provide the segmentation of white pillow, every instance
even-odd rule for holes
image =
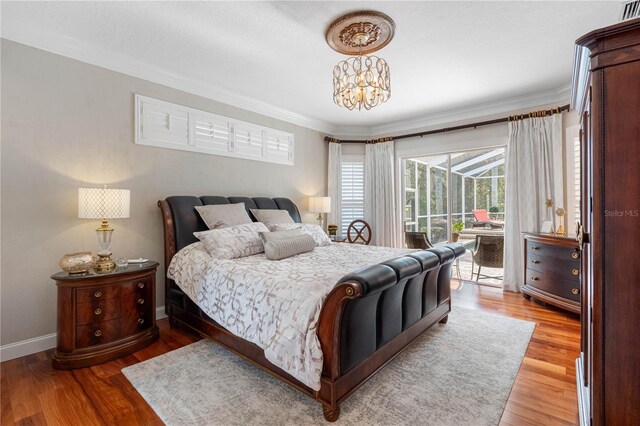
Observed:
[[[280,223],[272,226],[272,231],[281,231],[294,229],[301,228],[304,233],[312,236],[317,246],[323,246],[330,245],[331,241],[328,236],[320,226],[316,224]]]
[[[287,223],[295,223],[291,216],[286,210],[270,209],[251,209],[251,213],[255,216],[258,221],[264,223],[267,227],[271,229],[274,224]]]
[[[195,208],[209,229],[225,228],[237,225],[252,223],[252,220],[246,211],[244,203],[239,203],[235,204],[228,204],[212,205],[196,206]]]
[[[312,236],[302,233],[301,235],[285,238],[273,240],[266,242],[264,246],[267,259],[272,260],[279,260],[299,254],[313,251],[316,245]]]
[[[258,232],[269,232],[265,225],[259,222],[251,223],[193,233],[204,245],[211,256],[217,258],[231,259],[249,256],[263,252],[263,245]]]
[[[281,239],[289,238],[301,235],[305,235],[300,227],[294,229],[274,232],[260,232],[259,235],[264,245],[269,241],[273,241]]]

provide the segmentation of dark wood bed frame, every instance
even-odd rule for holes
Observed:
[[[165,199],[157,202],[161,210],[164,230],[165,302],[165,309],[171,325],[212,339],[249,362],[277,378],[321,402],[325,419],[331,422],[336,421],[340,414],[340,404],[373,375],[389,362],[417,337],[438,322],[446,323],[451,309],[450,296],[433,310],[378,349],[371,355],[346,372],[342,373],[340,362],[341,354],[340,349],[343,312],[348,302],[362,297],[366,290],[360,282],[348,281],[337,284],[326,298],[319,317],[318,334],[323,354],[323,367],[320,391],[313,390],[267,360],[262,349],[254,344],[234,335],[207,316],[189,300],[184,303],[176,303],[170,296],[171,291],[178,288],[174,281],[166,277],[166,271],[176,251],[176,233],[171,206]]]

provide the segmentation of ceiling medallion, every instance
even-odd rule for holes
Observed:
[[[368,110],[387,101],[391,95],[389,66],[383,58],[373,55],[366,55],[380,49],[387,45],[393,37],[395,30],[395,24],[387,15],[372,11],[361,11],[345,15],[335,20],[329,27],[326,34],[326,40],[330,47],[339,52],[351,56],[335,65],[333,72],[333,97],[336,104],[350,110],[363,108]]]

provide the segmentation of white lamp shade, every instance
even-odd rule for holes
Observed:
[[[331,210],[331,197],[309,197],[309,211],[313,213],[329,213]]]
[[[123,189],[91,188],[79,188],[78,193],[78,217],[90,219],[107,219],[128,218],[130,215],[130,190]]]

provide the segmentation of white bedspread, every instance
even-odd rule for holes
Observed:
[[[312,252],[277,261],[271,261],[261,254],[230,260],[212,258],[201,243],[197,242],[179,251],[174,257],[168,269],[168,274],[193,301],[209,316],[232,333],[263,348],[267,359],[314,390],[319,390],[323,359],[319,341],[316,333],[320,311],[325,298],[340,278],[361,267],[374,264],[397,257],[415,250],[389,248],[340,243],[315,248]]]

